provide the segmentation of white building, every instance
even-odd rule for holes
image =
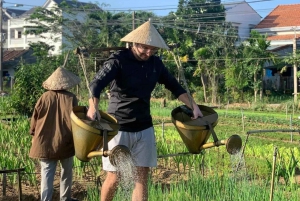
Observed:
[[[39,41],[44,42],[51,46],[54,46],[54,51],[48,52],[52,55],[57,55],[61,53],[65,49],[72,49],[72,48],[67,36],[70,36],[70,32],[64,27],[55,27],[59,30],[55,34],[51,33],[47,33],[39,35],[25,35],[23,34],[28,28],[25,27],[35,26],[37,25],[26,20],[35,10],[37,8],[33,8],[23,13],[17,17],[8,19],[7,22],[7,38],[4,47],[8,49],[27,49],[30,43],[34,43]],[[64,17],[62,19],[68,19],[77,20],[80,22],[84,21],[86,15],[83,9],[79,9],[87,5],[92,6],[96,9],[101,9],[97,5],[89,3],[80,2],[78,1],[66,0],[70,7],[77,9],[76,15],[70,15],[63,11],[57,15]],[[47,0],[42,7],[46,9],[50,10],[54,8],[58,5],[64,1],[62,0]]]
[[[279,5],[264,18],[253,30],[255,30],[262,34],[266,34],[267,38],[270,42],[269,50],[270,50],[276,53],[280,56],[287,56],[293,54],[293,48],[299,49],[300,41],[299,42],[300,34],[300,4],[292,4],[290,5]],[[278,69],[271,64],[266,68],[266,79],[271,79],[275,75],[277,71],[281,71],[281,80],[280,87],[288,90],[293,89],[293,80],[294,74],[291,64],[283,64],[283,66],[279,66],[280,69]],[[292,45],[296,39],[296,45]],[[287,69],[282,67],[287,66]]]
[[[294,4],[290,5],[279,5],[256,26],[253,30],[257,30],[260,34],[267,34],[267,40],[271,41],[271,46],[270,50],[276,51],[276,49],[280,50],[287,49],[292,49],[292,45],[294,40],[300,38],[300,4]],[[299,40],[298,43],[299,45]]]
[[[224,3],[225,11],[226,14],[225,18],[226,22],[231,22],[233,26],[237,27],[240,40],[240,42],[245,40],[249,38],[251,29],[255,27],[261,20],[261,16],[245,1],[241,1],[239,2],[228,2]]]
[[[61,53],[63,49],[75,49],[71,45],[67,38],[67,35],[70,36],[70,31],[64,27],[56,27],[58,30],[56,34],[50,33],[43,34],[39,35],[25,35],[24,32],[28,29],[25,27],[35,26],[37,25],[26,20],[37,8],[33,8],[29,10],[15,9],[3,9],[3,24],[2,26],[5,40],[2,45],[3,49],[3,55],[2,76],[8,76],[13,77],[16,67],[21,60],[30,63],[35,62],[35,58],[31,55],[32,51],[29,48],[29,43],[44,42],[49,45],[54,47],[54,50],[49,52],[50,55],[57,55]],[[89,7],[95,9],[100,9],[96,4],[80,2],[81,1],[65,0],[68,5],[72,9],[76,10],[76,14],[72,16],[63,11],[58,13],[64,19],[69,19],[76,20],[80,22],[85,20],[86,13],[84,8]],[[64,1],[64,0],[46,0],[42,7],[48,10],[51,10]]]

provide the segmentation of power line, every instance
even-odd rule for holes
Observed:
[[[156,22],[154,18],[153,22],[154,24],[162,26],[167,28],[171,28],[184,31],[195,33],[197,33],[197,31],[197,30],[199,23],[200,22],[195,20],[202,19],[209,19],[213,17],[207,16],[205,17],[201,17],[189,19],[193,21],[186,21],[188,22],[183,21],[183,22],[178,21],[172,22],[164,22],[162,23],[159,21]],[[232,37],[236,38],[238,36],[236,35],[231,35],[227,34],[227,35],[219,33],[213,33],[205,31],[202,31],[198,32],[198,33],[202,34],[213,35],[223,37]],[[105,23],[108,25],[124,25],[131,26],[132,24],[128,18],[128,24],[126,21],[126,24],[122,22],[116,21],[106,21]],[[206,28],[212,28],[213,26],[218,24],[220,22],[213,22],[207,21],[209,22],[201,22],[201,25],[206,26]],[[95,26],[90,26],[90,29],[97,27]],[[136,19],[138,22],[138,20],[142,21],[140,19]],[[243,38],[249,38],[247,37],[240,37]],[[194,28],[190,26],[194,26],[196,28]],[[156,18],[159,19],[161,18]],[[98,26],[99,27],[101,24]],[[189,27],[184,27],[187,26]]]
[[[104,8],[100,8],[97,4],[90,3],[89,5],[93,5],[95,6],[97,5],[98,9],[102,10],[111,11],[129,11],[127,12],[134,11],[145,11],[166,10],[173,10],[178,8],[178,6],[176,5],[157,6],[137,7],[130,7],[110,8],[108,9]],[[205,8],[218,7],[221,5],[219,4],[215,4],[211,3],[207,4],[199,3],[194,3],[187,7],[192,8]],[[229,1],[228,3],[225,3],[220,4],[224,6],[229,5],[236,5],[244,3],[245,2],[239,1]],[[274,1],[272,0],[252,0],[254,1],[249,1],[245,3],[252,3],[250,4],[263,2],[270,1]],[[76,11],[82,11],[82,9],[73,7],[75,8],[68,8]],[[33,5],[23,4],[25,6],[37,7],[37,5]],[[7,2],[5,3],[12,4],[17,4],[12,2]],[[88,10],[94,11],[97,9],[95,8],[94,9],[90,9]],[[86,4],[88,2],[81,2]],[[48,8],[52,8],[51,7],[48,7]],[[55,8],[56,7],[52,7],[53,8]]]

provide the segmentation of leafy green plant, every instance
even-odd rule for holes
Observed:
[[[26,64],[22,64],[18,70],[15,75],[16,79],[15,81],[14,90],[12,96],[12,106],[18,113],[30,116],[38,99],[45,90],[42,86],[42,84],[55,68],[55,66],[51,65],[45,65],[45,63],[41,63],[39,64],[34,64],[30,65]]]

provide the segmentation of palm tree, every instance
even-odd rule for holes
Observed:
[[[251,74],[253,79],[253,81],[254,99],[255,103],[257,100],[257,95],[260,90],[260,100],[262,100],[263,92],[263,69],[266,62],[275,64],[276,62],[274,53],[267,50],[270,45],[270,41],[266,41],[266,35],[262,35],[256,31],[251,31],[250,36],[250,37],[245,43],[243,53],[245,60],[247,64],[248,70]]]

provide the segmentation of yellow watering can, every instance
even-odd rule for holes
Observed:
[[[86,118],[87,108],[83,106],[76,106],[71,113],[72,132],[75,150],[75,156],[80,160],[84,162],[88,162],[92,158],[98,156],[110,156],[110,161],[114,166],[116,163],[116,156],[121,153],[126,154],[130,154],[129,150],[126,146],[122,145],[117,146],[111,150],[108,150],[107,144],[118,132],[120,126],[119,125],[114,117],[100,110],[101,120],[99,121],[91,121]]]
[[[172,117],[172,121],[180,135],[185,145],[191,154],[192,153],[197,154],[201,152],[201,150],[222,145],[226,145],[226,149],[229,154],[235,154],[239,152],[242,145],[242,141],[239,135],[233,135],[227,139],[223,140],[219,140],[216,134],[213,129],[217,125],[218,121],[218,114],[212,108],[202,105],[198,105],[203,115],[203,117],[193,120],[191,119],[192,111],[188,108],[183,105],[174,109],[171,113]],[[210,136],[212,136],[215,142],[206,143]]]

